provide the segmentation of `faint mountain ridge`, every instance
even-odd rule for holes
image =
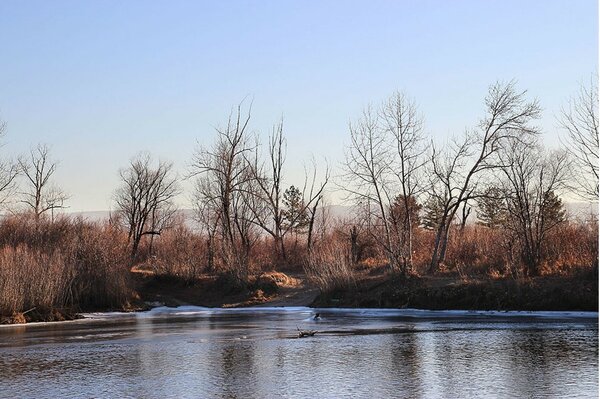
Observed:
[[[599,211],[597,202],[593,203],[585,202],[569,201],[564,203],[567,213],[572,219],[585,219],[591,215],[598,216]],[[351,205],[328,205],[325,207],[331,220],[351,220],[356,213],[355,211],[356,207]],[[70,216],[80,216],[85,219],[95,221],[108,220],[110,215],[116,211],[79,211],[77,212],[64,212]],[[183,215],[184,219],[193,223],[194,217],[194,209],[184,208],[179,210],[180,215]]]

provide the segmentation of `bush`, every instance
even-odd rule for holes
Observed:
[[[312,249],[306,258],[304,265],[304,269],[308,277],[324,292],[330,292],[334,290],[347,288],[355,284],[355,280],[350,251],[347,244],[334,239],[332,236]]]
[[[172,229],[165,232],[155,240],[155,257],[152,261],[156,274],[173,276],[186,281],[192,281],[198,278],[206,271],[207,259],[207,252],[205,240],[202,236],[195,234],[186,226],[182,224]]]
[[[61,218],[54,223],[44,219],[37,221],[27,215],[19,215],[2,220],[0,226],[0,314],[7,315],[28,310],[32,308],[82,308],[87,309],[113,307],[120,307],[126,303],[131,296],[128,265],[125,255],[126,239],[120,231],[107,224],[92,223],[77,219]]]

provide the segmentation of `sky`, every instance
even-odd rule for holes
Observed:
[[[47,143],[59,165],[54,182],[70,194],[69,211],[107,210],[113,208],[113,192],[119,184],[119,172],[139,151],[147,151],[157,158],[173,161],[178,172],[185,175],[196,145],[210,145],[215,137],[214,127],[224,124],[232,108],[246,97],[253,100],[251,128],[265,140],[273,124],[283,117],[288,146],[286,185],[301,184],[304,166],[313,156],[321,166],[327,161],[336,172],[344,157],[349,121],[355,120],[366,105],[379,103],[399,89],[415,100],[424,116],[426,132],[437,140],[460,134],[482,117],[487,86],[497,81],[517,80],[518,87],[539,100],[545,114],[538,124],[544,130],[544,142],[550,147],[560,146],[556,116],[562,106],[598,69],[598,3],[593,0],[512,0],[266,1],[0,1],[0,119],[8,124],[1,157],[16,157],[38,143]],[[180,206],[189,205],[190,182],[184,182]]]

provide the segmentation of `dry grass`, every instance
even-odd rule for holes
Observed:
[[[223,265],[218,239],[215,245],[215,261],[212,269],[208,270],[207,239],[182,224],[154,238],[153,251],[149,245],[149,237],[145,237],[141,247],[141,262],[131,268],[126,232],[108,223],[92,223],[80,219],[60,218],[53,222],[44,219],[37,221],[28,214],[7,217],[0,221],[0,317],[16,319],[21,313],[31,309],[94,309],[123,308],[134,295],[129,270],[142,271],[192,284],[209,274],[227,277],[233,267]],[[347,225],[330,226],[329,232],[308,251],[302,237],[289,237],[287,243],[287,260],[281,259],[268,236],[258,239],[251,249],[249,271],[254,277],[254,286],[259,297],[266,297],[281,287],[298,287],[300,282],[280,271],[303,269],[311,281],[324,292],[354,287],[358,278],[383,276],[388,269],[383,252],[366,232],[358,237],[359,258],[357,264],[352,263]],[[469,224],[462,232],[455,228],[451,233],[446,260],[441,272],[464,281],[471,279],[499,279],[519,276],[518,271],[524,269],[515,240],[505,231]],[[545,276],[574,277],[595,275],[598,265],[598,224],[593,222],[565,222],[547,236],[543,248],[541,274]],[[414,232],[413,261],[417,275],[426,273],[433,245],[433,232],[418,228]]]
[[[152,266],[156,274],[170,276],[182,279],[188,281],[192,281],[198,278],[206,271],[207,262],[206,240],[202,237],[192,232],[189,228],[184,225],[180,225],[172,229],[167,231],[155,240],[155,253],[153,257],[148,260]]]
[[[279,287],[283,287],[290,288],[297,287],[301,285],[301,281],[295,278],[289,276],[281,272],[273,271],[262,273],[257,277],[257,281],[266,281],[273,282]]]
[[[304,266],[304,270],[311,281],[324,292],[330,292],[337,289],[342,289],[350,287],[355,284],[355,274],[353,268],[350,251],[349,244],[335,239],[335,237],[330,237],[330,239],[321,243],[317,246],[307,255]]]
[[[129,274],[127,264],[124,260],[125,251],[119,236],[120,232],[107,224],[99,224],[64,218],[54,223],[44,220],[36,222],[26,214],[4,219],[0,224],[0,305],[0,314],[7,315],[28,310],[35,307],[48,309],[59,308],[101,308],[120,307],[131,297],[128,281]]]

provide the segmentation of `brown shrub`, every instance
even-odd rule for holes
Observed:
[[[131,294],[128,281],[129,271],[124,255],[126,242],[122,239],[121,232],[108,224],[91,223],[79,219],[59,218],[55,223],[44,219],[36,221],[27,215],[18,215],[13,217],[6,218],[0,222],[0,314],[7,315],[36,307],[49,309],[71,307],[87,308],[106,307],[119,307],[127,301]]]
[[[508,261],[507,254],[507,249],[505,245],[505,237],[502,231],[488,228],[483,226],[475,225],[467,225],[462,232],[458,228],[452,234],[448,243],[448,249],[445,264],[449,269],[461,275],[499,275],[505,273]]]
[[[315,284],[324,292],[329,292],[334,290],[347,288],[354,285],[355,281],[355,276],[352,265],[349,243],[340,240],[330,236],[329,239],[322,242],[311,251],[306,258],[304,265],[304,269],[307,275],[311,280]]]
[[[543,248],[543,255],[544,261],[541,268],[541,274],[546,275],[556,274],[559,275],[567,275],[579,272],[583,270],[597,268],[598,264],[598,225],[593,221],[579,222],[564,223],[550,233]]]
[[[182,224],[165,232],[159,237],[155,239],[155,257],[150,261],[156,273],[160,275],[167,275],[179,278],[188,281],[192,281],[198,278],[206,271],[207,262],[207,249],[206,240],[200,235],[196,234],[188,227]]]

